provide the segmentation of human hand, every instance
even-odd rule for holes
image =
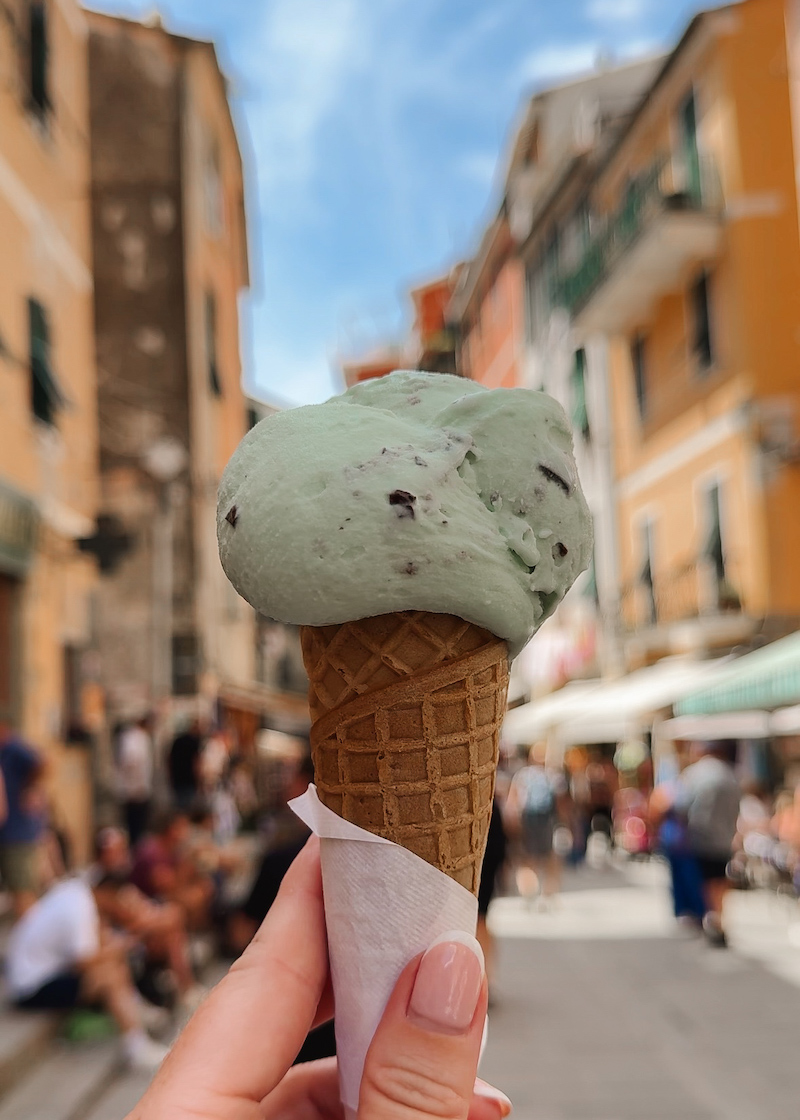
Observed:
[[[274,906],[249,947],[192,1018],[149,1089],[127,1120],[343,1120],[335,1058],[290,1068],[309,1030],[332,1015],[317,839],[312,838],[289,871]],[[389,1001],[366,1060],[357,1120],[501,1120],[512,1107],[504,1096],[475,1077],[486,1010],[486,983],[481,962],[470,938],[436,943],[404,970]]]

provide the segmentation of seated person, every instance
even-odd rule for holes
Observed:
[[[110,925],[135,937],[145,948],[148,963],[167,966],[173,974],[178,993],[184,1004],[194,1006],[204,991],[196,984],[190,963],[187,934],[182,910],[176,903],[154,901],[130,881],[131,861],[127,838],[122,830],[117,828],[102,828],[97,835],[95,845],[96,862],[92,878],[97,882],[95,897],[102,918]]]
[[[126,958],[126,942],[102,926],[93,888],[81,879],[71,878],[56,884],[24,915],[12,930],[6,952],[6,980],[11,999],[19,1008],[65,1010],[81,1006],[100,1006],[113,1017],[120,1029],[125,1057],[133,1068],[151,1070],[158,1067],[167,1050],[149,1038],[144,1029],[145,1020],[152,1009],[141,999],[132,982]]]
[[[190,827],[188,817],[179,811],[167,811],[156,820],[152,833],[144,838],[137,848],[130,880],[147,896],[162,902],[172,902],[181,909],[187,929],[194,931],[207,929],[210,923],[214,886],[212,879],[201,871],[187,853],[186,848]]]

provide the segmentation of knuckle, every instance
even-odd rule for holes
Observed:
[[[386,1116],[422,1115],[435,1117],[439,1120],[462,1120],[467,1114],[468,1102],[455,1086],[448,1084],[445,1072],[441,1065],[424,1065],[417,1060],[404,1062],[397,1055],[392,1064],[382,1065],[365,1070],[362,1089],[374,1106],[388,1106],[391,1110]],[[375,1115],[384,1116],[383,1109]]]

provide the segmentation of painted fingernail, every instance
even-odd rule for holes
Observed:
[[[443,935],[433,943],[422,958],[409,1004],[408,1016],[426,1029],[447,1034],[465,1034],[474,1017],[484,978],[484,963],[482,950],[474,938],[458,930]]]
[[[480,1079],[476,1079],[473,1091],[474,1096],[478,1097],[483,1100],[490,1102],[496,1105],[498,1109],[498,1115],[504,1120],[512,1111],[512,1103],[506,1095],[491,1085]]]

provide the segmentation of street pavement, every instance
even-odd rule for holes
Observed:
[[[710,949],[701,939],[676,937],[663,868],[656,864],[593,873],[583,870],[566,879],[566,889],[551,911],[539,913],[517,898],[499,899],[490,918],[499,945],[488,1040],[480,1074],[511,1096],[517,1120],[793,1120],[800,1114],[800,1079],[797,1075],[797,1041],[800,1024],[800,951],[795,934],[800,917],[795,904],[749,892],[730,895],[731,950]]]
[[[490,922],[497,939],[497,967],[493,985],[488,1042],[480,1073],[512,1097],[515,1120],[794,1120],[800,1115],[800,1078],[797,1073],[797,1040],[800,1035],[800,916],[796,903],[752,891],[729,895],[731,950],[710,949],[701,940],[676,937],[664,869],[656,863],[569,872],[561,896],[549,911],[539,911],[514,896],[494,902]],[[122,1075],[107,1090],[84,1120],[122,1120],[147,1086],[141,1075]]]

